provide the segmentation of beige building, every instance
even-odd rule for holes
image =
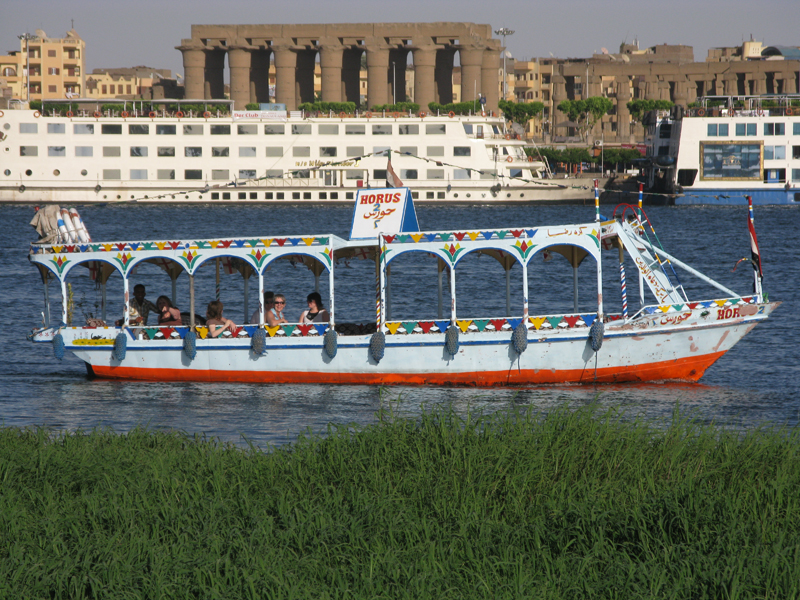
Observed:
[[[163,80],[172,80],[172,72],[168,69],[156,69],[144,66],[137,66],[132,68],[94,69],[91,74],[86,76],[86,90],[85,97],[99,100],[112,99],[137,99],[142,98],[149,99],[153,97],[153,85]]]
[[[82,96],[85,92],[85,43],[74,30],[70,30],[64,38],[49,38],[43,30],[37,30],[35,34],[20,36],[20,50],[12,52],[0,57],[0,84],[4,81],[6,87],[10,88],[12,97],[23,101],[49,99],[61,99]]]

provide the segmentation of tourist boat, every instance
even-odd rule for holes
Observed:
[[[655,232],[641,207],[621,207],[612,219],[601,219],[597,197],[594,221],[553,226],[536,224],[504,229],[420,230],[409,189],[359,190],[349,240],[329,234],[204,239],[178,238],[156,241],[97,242],[79,239],[87,233],[76,212],[60,211],[61,241],[55,223],[48,226],[55,209],[40,210],[39,228],[53,237],[31,245],[29,257],[45,282],[45,325],[29,334],[33,342],[51,344],[57,358],[69,350],[85,363],[89,372],[100,378],[170,381],[224,381],[272,383],[397,384],[483,386],[671,380],[694,381],[779,305],[762,294],[760,265],[751,214],[753,293],[738,294],[668,254],[652,236]],[[271,327],[265,323],[264,305],[259,302],[257,322],[240,326],[227,337],[210,339],[206,328],[195,322],[195,277],[222,260],[233,261],[233,273],[243,275],[246,315],[249,279],[258,281],[258,299],[270,282],[270,267],[283,260],[302,261],[315,276],[315,287],[327,279],[329,323],[287,323]],[[148,263],[159,265],[174,282],[182,272],[189,276],[190,321],[185,327],[130,326],[129,293],[133,270]],[[121,277],[126,322],[120,327],[70,322],[68,279],[88,271],[103,288],[104,313],[108,277]],[[438,290],[438,302],[414,302],[419,318],[398,318],[392,313],[392,267],[412,256],[430,263],[430,288]],[[574,294],[573,311],[531,311],[529,276],[546,268],[534,258],[564,257],[572,268],[572,285],[560,283]],[[456,294],[456,279],[472,275],[476,286],[488,285],[490,271],[506,271],[506,309],[492,314],[464,314]],[[344,323],[339,319],[341,288],[354,278],[344,267],[357,257],[366,261],[366,289],[374,290],[375,319],[366,323]],[[690,300],[675,270],[685,271],[718,290],[715,297]],[[625,260],[638,272],[638,309],[629,311],[625,273]],[[592,292],[591,308],[580,310],[578,268],[583,262],[592,274],[581,283]],[[59,285],[62,299],[58,322],[49,322],[49,282]],[[616,286],[621,312],[606,312],[607,290]],[[478,272],[459,268],[477,254],[495,260],[481,261]],[[413,288],[425,286],[424,270],[415,268]],[[509,272],[523,275],[512,293]],[[72,235],[65,225],[71,215],[75,221]],[[502,286],[495,286],[493,295],[502,295]]]
[[[693,204],[746,205],[748,195],[756,205],[790,205],[800,203],[800,95],[780,96],[705,97],[698,100],[699,106],[685,112],[674,109],[671,116],[654,119],[648,137],[648,157],[652,164],[647,170],[649,190],[668,194],[676,205]]]
[[[592,191],[586,179],[547,179],[546,164],[525,154],[526,142],[506,126],[504,118],[482,113],[471,115],[381,112],[326,114],[269,110],[196,113],[146,109],[133,102],[127,111],[101,113],[88,110],[72,112],[19,110],[0,111],[2,166],[0,174],[0,202],[102,203],[112,201],[165,202],[216,202],[352,203],[359,188],[382,187],[387,183],[386,154],[393,148],[393,167],[400,180],[411,186],[417,202],[476,202],[591,201]]]

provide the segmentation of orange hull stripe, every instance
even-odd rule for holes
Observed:
[[[94,366],[93,371],[97,377],[111,379],[169,381],[190,381],[264,383],[375,385],[443,385],[484,387],[560,383],[594,383],[638,382],[667,380],[678,381],[698,381],[713,363],[725,353],[717,352],[710,354],[648,364],[598,369],[596,375],[592,367],[580,370],[518,370],[514,368],[507,371],[413,374],[407,373],[350,373],[246,371],[234,371]]]

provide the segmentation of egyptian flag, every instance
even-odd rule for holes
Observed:
[[[760,279],[763,279],[763,274],[761,262],[756,233],[754,226],[753,217],[752,200],[748,196],[749,210],[748,225],[750,237],[751,253],[751,260],[753,267],[757,272]]]
[[[386,174],[386,188],[398,188],[403,187],[403,182],[399,178],[395,172],[392,167],[391,161],[391,157],[389,155]]]

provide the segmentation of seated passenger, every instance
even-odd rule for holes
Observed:
[[[320,294],[316,292],[312,292],[307,297],[307,301],[309,308],[301,314],[299,322],[304,323],[320,323],[327,322],[331,319],[328,311],[324,308]]]
[[[266,312],[266,319],[267,325],[273,327],[283,323],[288,323],[284,316],[284,311],[286,304],[285,296],[282,294],[276,294],[274,297],[273,307]]]
[[[173,327],[182,325],[181,315],[179,309],[173,306],[169,298],[163,295],[158,297],[156,304],[158,312],[158,326],[164,327],[166,326]]]
[[[142,325],[147,325],[148,316],[150,311],[157,312],[157,307],[150,301],[145,298],[146,294],[146,287],[142,284],[136,284],[133,289],[133,297],[130,301],[129,322],[130,326]],[[123,325],[125,319],[121,319],[114,322],[118,327]]]
[[[236,325],[230,320],[223,317],[223,302],[214,300],[208,304],[206,325],[208,328],[208,335],[213,338],[217,338],[227,330],[233,333],[236,329]]]
[[[265,317],[268,312],[273,308],[274,297],[274,293],[271,291],[265,291],[263,295],[264,309]],[[255,309],[257,310],[252,314],[251,318],[250,323],[260,323],[259,309]]]

